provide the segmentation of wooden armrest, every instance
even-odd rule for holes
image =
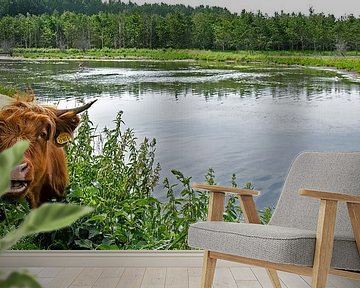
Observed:
[[[208,221],[221,221],[224,208],[224,193],[236,193],[239,198],[242,211],[243,211],[245,219],[247,223],[253,223],[258,224],[260,223],[260,219],[257,213],[255,204],[252,196],[256,196],[259,195],[259,192],[254,190],[248,189],[243,189],[231,187],[226,187],[213,185],[203,184],[197,184],[193,183],[192,188],[197,189],[203,189],[214,193],[210,193]]]
[[[312,197],[320,199],[320,206],[317,231],[314,261],[314,268],[322,265],[325,263],[320,262],[320,254],[324,253],[325,254],[332,250],[337,208],[337,202],[340,201],[346,202],[354,235],[359,255],[360,255],[360,196],[330,192],[321,191],[305,189],[299,189],[299,194],[305,196]],[[330,268],[332,253],[330,253],[327,260]],[[330,200],[332,201],[325,201]]]
[[[258,196],[260,193],[258,191],[249,189],[244,189],[231,187],[227,187],[214,185],[202,184],[198,184],[194,183],[192,186],[192,188],[197,189],[201,189],[213,192],[224,193],[235,193],[242,196]]]
[[[327,200],[340,201],[354,203],[360,203],[360,196],[356,196],[347,194],[345,194],[330,192],[321,191],[305,189],[299,189],[299,194],[303,196],[306,196],[316,198],[323,200]]]
[[[214,185],[202,184],[198,184],[194,183],[191,188],[198,189],[202,189],[207,190],[214,193],[210,194],[209,204],[208,219],[210,221],[222,221],[224,210],[224,203],[225,193],[236,193],[240,200],[240,205],[247,223],[251,223],[260,224],[260,219],[257,213],[255,204],[252,196],[256,196],[260,194],[259,192],[254,190],[248,189],[243,189],[231,187],[226,187]]]

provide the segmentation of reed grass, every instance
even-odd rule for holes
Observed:
[[[271,64],[314,66],[331,67],[360,73],[360,57],[357,52],[348,52],[348,56],[339,56],[334,52],[322,52],[306,51],[302,52],[282,51],[221,51],[199,50],[156,49],[110,49],[106,48],[102,49],[91,49],[84,51],[76,49],[61,50],[57,49],[46,49],[42,48],[34,49],[24,49],[18,48],[13,55],[28,58],[70,59],[105,59],[109,60],[114,59],[137,59],[170,60],[190,60],[220,62],[247,63],[252,62]]]

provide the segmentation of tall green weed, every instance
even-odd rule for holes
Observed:
[[[63,230],[40,234],[35,237],[29,238],[26,243],[20,243],[17,248],[30,247],[36,247],[40,249],[189,249],[187,242],[187,233],[190,224],[207,218],[208,193],[203,191],[197,191],[191,188],[192,178],[186,176],[178,170],[171,171],[176,180],[174,184],[166,177],[159,185],[160,164],[156,162],[156,140],[146,138],[141,141],[137,139],[132,129],[126,128],[120,111],[115,119],[113,128],[104,130],[100,133],[95,129],[87,114],[83,115],[82,123],[78,130],[77,138],[67,147],[68,163],[70,182],[66,197],[62,202],[93,207],[94,211]],[[224,215],[225,221],[242,221],[242,215],[237,198],[231,194],[227,196]],[[0,229],[6,230],[9,225],[16,225],[17,218],[21,218],[27,212],[25,207],[17,205],[21,209],[12,211],[3,206],[4,212],[12,214],[0,223]],[[213,169],[209,169],[203,181],[212,185],[216,184],[215,173]],[[167,200],[162,202],[154,196],[154,190],[163,188]],[[237,187],[237,180],[234,174],[231,180],[232,186]],[[253,189],[252,183],[247,183],[244,188]],[[265,222],[269,219],[262,217]]]

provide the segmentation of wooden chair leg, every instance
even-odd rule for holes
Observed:
[[[313,270],[312,281],[312,288],[325,288],[332,258],[333,244],[334,232],[336,217],[337,205],[337,201],[325,200],[321,200],[320,205],[317,230],[316,241]]]
[[[281,285],[280,280],[278,276],[277,271],[272,269],[266,269],[268,275],[272,284],[273,288],[281,288]]]
[[[352,203],[347,203],[347,205],[349,213],[352,226],[355,239],[359,254],[360,256],[360,204]]]
[[[211,288],[213,284],[213,282],[215,271],[217,259],[213,258],[210,257],[210,252],[208,251],[204,251],[203,262],[202,275],[201,284],[201,288]]]
[[[218,193],[210,192],[209,195],[208,221],[222,221],[223,219],[225,193]],[[210,257],[210,252],[205,250],[204,252],[203,261],[202,275],[201,284],[201,288],[210,288],[212,287],[217,259]]]

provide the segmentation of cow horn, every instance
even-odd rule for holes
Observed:
[[[90,108],[97,100],[98,99],[96,99],[82,106],[74,108],[69,109],[65,109],[57,110],[56,113],[57,116],[60,116],[67,112],[72,112],[76,114],[78,114]]]

